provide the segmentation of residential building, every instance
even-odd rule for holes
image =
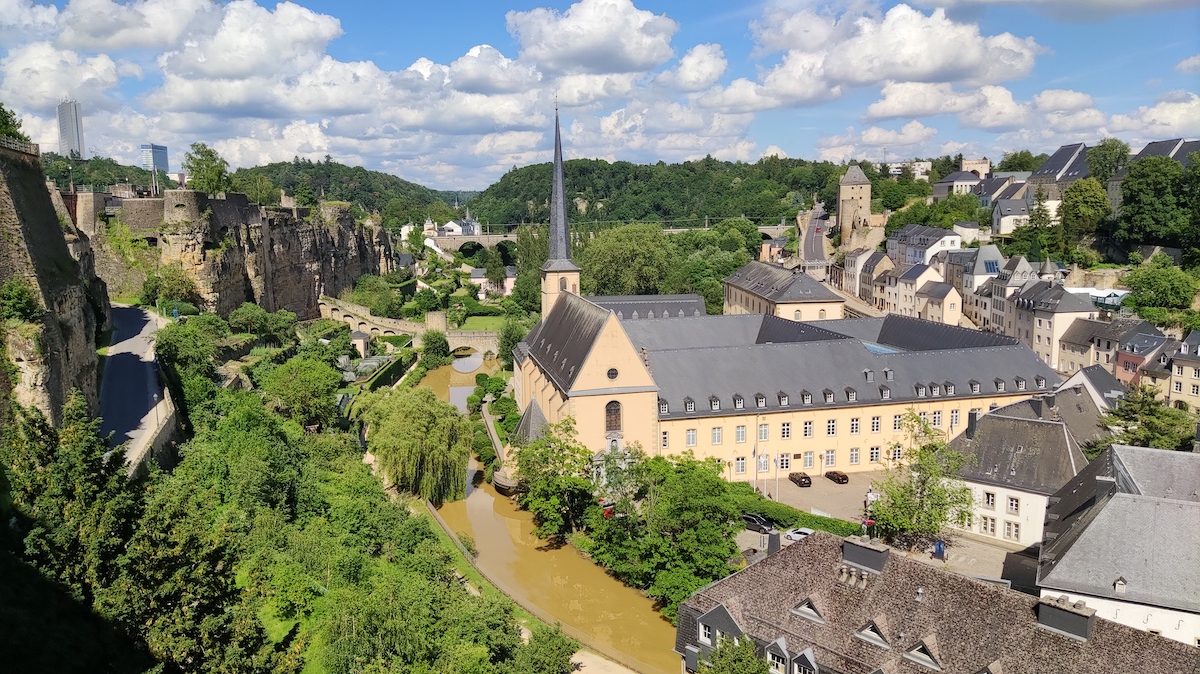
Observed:
[[[1075,603],[1050,596],[1040,598],[909,558],[871,540],[858,537],[840,538],[820,531],[694,593],[679,606],[674,650],[681,658],[681,674],[697,673],[723,639],[750,640],[771,674],[1108,674],[1113,672],[1194,673],[1200,666],[1200,649],[1102,618],[1088,602]]]
[[[894,267],[893,262],[883,251],[871,251],[869,255],[858,263],[861,269],[858,282],[858,297],[871,306],[880,308],[884,296],[882,292],[877,296],[875,291],[876,285],[876,279],[882,278],[883,273]]]
[[[1136,334],[1162,335],[1161,331],[1146,321],[1135,317],[1117,317],[1110,321],[1090,319],[1077,319],[1068,328],[1060,340],[1059,372],[1072,373],[1091,365],[1098,364],[1111,372],[1121,343],[1129,337]]]
[[[81,107],[77,100],[67,99],[59,103],[56,110],[59,136],[59,154],[65,157],[76,156],[81,159],[86,159]]]
[[[849,232],[856,228],[870,225],[871,213],[870,205],[871,199],[871,183],[857,164],[851,164],[844,175],[840,180],[838,188],[837,223],[842,233],[843,241],[848,240]]]
[[[916,315],[922,319],[952,325],[959,325],[962,318],[962,299],[960,294],[951,284],[933,281],[926,281],[916,292]]]
[[[866,248],[857,248],[846,253],[840,268],[834,267],[835,272],[831,275],[831,281],[834,286],[854,296],[859,296],[859,285],[861,270],[861,264],[876,251]]]
[[[1170,360],[1170,383],[1168,388],[1167,399],[1175,406],[1189,410],[1200,410],[1200,331],[1192,331],[1178,346]]]
[[[798,321],[810,320],[839,319],[843,317],[844,299],[801,270],[791,270],[757,261],[752,261],[724,279],[724,313],[733,315],[742,314],[767,314]]]
[[[990,241],[990,226],[981,229],[979,223],[974,221],[957,221],[952,225],[952,230],[961,237],[961,242],[965,245],[973,243],[977,241]]]
[[[932,199],[935,204],[953,194],[970,194],[975,186],[981,182],[980,176],[968,171],[956,171],[942,178],[932,186]]]
[[[1168,337],[1157,351],[1145,357],[1140,367],[1139,379],[1140,383],[1150,386],[1160,394],[1164,399],[1168,399],[1172,383],[1172,372],[1174,368],[1172,364],[1172,356],[1177,352],[1181,345],[1181,341]]]
[[[891,313],[896,313],[907,316],[917,316],[917,292],[928,282],[941,282],[942,278],[932,267],[922,264],[915,265],[902,265],[889,270],[882,275],[885,284],[883,309]]]
[[[1125,386],[1113,376],[1110,370],[1100,365],[1091,365],[1077,371],[1061,384],[1058,390],[1063,390],[1073,388],[1080,388],[1090,396],[1098,410],[1104,414],[1116,408],[1117,403],[1127,390]]]
[[[144,144],[140,146],[140,158],[141,166],[144,170],[152,172],[156,171],[167,172],[169,169],[168,158],[168,147],[154,144]]]
[[[893,162],[888,164],[889,175],[899,178],[905,167],[909,168],[912,173],[914,180],[924,180],[928,181],[929,175],[932,169],[932,161],[925,161],[916,160],[905,162]]]
[[[1180,138],[1170,140],[1150,142],[1128,161],[1130,165],[1147,157],[1156,156],[1168,157],[1181,163],[1186,169],[1191,163],[1190,157],[1191,153],[1200,151],[1200,141],[1194,140],[1190,141]],[[1106,187],[1109,202],[1114,216],[1119,215],[1122,201],[1121,186],[1128,170],[1128,165],[1117,170],[1108,180]]]
[[[1014,183],[1014,179],[1010,176],[1004,177],[996,177],[984,178],[972,189],[972,193],[978,196],[980,202],[980,206],[986,208],[991,206],[994,201],[1007,188]]]
[[[1028,180],[1029,187],[1027,193],[1031,199],[1039,187],[1043,190],[1049,200],[1060,201],[1062,193],[1068,186],[1077,180],[1087,177],[1088,173],[1087,154],[1088,147],[1082,143],[1060,146],[1041,166],[1032,173]]]
[[[479,300],[483,300],[489,292],[498,294],[504,297],[510,296],[515,286],[517,271],[515,266],[505,266],[505,280],[498,285],[487,279],[485,268],[472,268],[470,272],[470,282],[478,286],[479,290],[477,294]]]
[[[911,224],[895,232],[887,239],[886,246],[888,256],[898,265],[929,264],[933,256],[943,251],[960,249],[962,245],[962,237],[952,229]]]
[[[945,281],[957,289],[962,299],[962,313],[977,326],[983,326],[983,316],[988,313],[986,298],[981,298],[976,292],[991,279],[999,275],[1000,269],[1005,263],[1005,259],[996,246],[988,244],[978,248],[946,251],[935,256],[932,264],[942,275]]]
[[[992,214],[991,233],[992,237],[1010,237],[1015,229],[1029,224],[1030,210],[1029,203],[1023,198],[1002,198],[996,200]]]
[[[962,529],[974,535],[1025,548],[1040,543],[1049,498],[1088,464],[1081,448],[1112,433],[1101,424],[1102,411],[1096,405],[1090,393],[1081,386],[1043,394],[978,415],[975,411],[968,414],[965,431],[949,443],[950,449],[970,457],[958,474],[975,497],[971,523]]]
[[[781,236],[762,243],[759,255],[760,260],[766,262],[773,262],[777,263],[789,255],[785,249],[789,242],[788,236]]]
[[[1096,616],[1182,643],[1200,653],[1200,592],[1200,454],[1120,445],[1105,450],[1050,499],[1036,580],[1043,597],[1065,595],[1070,602],[1081,601],[1096,610]],[[1187,671],[1181,669],[1163,670],[1145,667],[1146,671]]]
[[[960,171],[970,173],[981,179],[987,178],[990,174],[992,165],[989,159],[985,157],[980,159],[965,159],[960,160]]]
[[[1009,259],[997,276],[990,280],[976,293],[988,299],[990,314],[981,327],[988,330],[1023,338],[1027,337],[1028,344],[1033,342],[1032,331],[1025,327],[1017,325],[1017,305],[1011,301],[1018,293],[1032,290],[1039,281],[1053,282],[1059,280],[1059,270],[1051,263],[1043,264],[1039,270],[1034,268],[1023,256],[1016,256]],[[1046,286],[1042,286],[1042,291],[1047,290]]]
[[[1162,349],[1171,341],[1168,336],[1138,333],[1127,336],[1121,343],[1120,348],[1116,355],[1113,372],[1117,379],[1127,386],[1133,386],[1141,383],[1142,367],[1147,361],[1159,357]]]

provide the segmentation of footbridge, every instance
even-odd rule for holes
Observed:
[[[319,301],[320,316],[347,323],[351,329],[377,336],[385,336],[405,334],[413,336],[413,346],[422,347],[421,336],[426,330],[439,330],[446,334],[451,351],[464,347],[472,348],[481,353],[498,353],[500,331],[450,330],[445,312],[427,312],[425,322],[420,322],[386,318],[372,315],[368,308],[346,301],[322,296]]]

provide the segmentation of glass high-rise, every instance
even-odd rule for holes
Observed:
[[[59,133],[59,153],[64,156],[70,156],[75,153],[80,158],[86,158],[82,122],[81,108],[77,101],[68,99],[61,102],[57,107],[57,117]]]
[[[157,171],[168,172],[168,147],[154,144],[143,144],[140,146],[141,158],[141,167],[148,171]]]

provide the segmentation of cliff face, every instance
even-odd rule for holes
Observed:
[[[108,299],[104,284],[94,277],[90,244],[86,236],[58,216],[36,157],[0,148],[0,282],[13,278],[25,279],[34,290],[46,312],[34,323],[4,326],[4,340],[8,358],[16,366],[15,381],[8,393],[21,404],[37,406],[55,423],[59,423],[62,404],[72,387],[83,392],[93,413],[98,410],[95,339],[98,325],[107,324]]]
[[[319,318],[318,298],[323,294],[334,295],[351,286],[360,275],[385,273],[392,270],[393,252],[390,237],[380,228],[355,224],[347,207],[327,203],[318,209],[260,207],[239,194],[228,194],[214,198],[192,190],[167,190],[162,200],[162,223],[151,231],[149,217],[130,218],[135,235],[156,238],[162,264],[180,263],[195,279],[206,308],[224,316],[245,302],[255,302],[269,311],[288,309],[303,319]]]

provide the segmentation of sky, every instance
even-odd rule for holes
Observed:
[[[167,144],[173,171],[191,142],[207,142],[236,168],[303,157],[361,165],[439,189],[481,190],[513,167],[550,160],[556,103],[562,119],[565,155],[647,163],[701,158],[753,161],[770,154],[808,159],[894,161],[949,153],[998,159],[1009,150],[1051,151],[1059,145],[1116,136],[1137,150],[1149,140],[1200,136],[1200,0],[909,0],[904,4],[869,0],[731,2],[727,0],[580,0],[576,2],[444,0],[373,2],[317,0],[263,4],[247,0],[73,0],[51,4],[22,0],[0,0],[0,103],[17,112],[32,140],[57,149],[56,103],[67,96],[81,102],[87,152],[137,164],[140,143]]]

